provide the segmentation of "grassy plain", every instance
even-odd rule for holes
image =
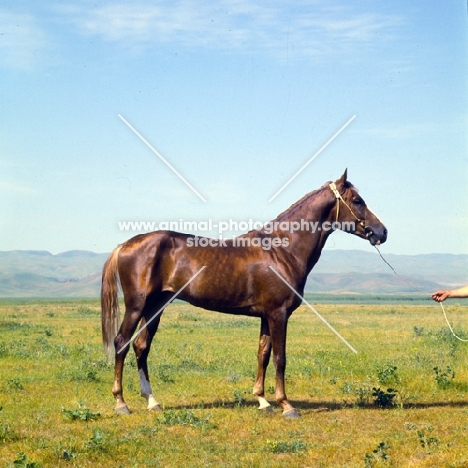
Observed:
[[[251,392],[255,373],[259,320],[207,312],[181,303],[172,304],[165,312],[150,355],[150,370],[154,392],[164,411],[149,414],[140,395],[134,355],[128,357],[123,384],[132,415],[122,417],[113,413],[112,368],[106,361],[101,347],[99,302],[78,300],[74,301],[2,301],[0,305],[0,465],[8,467],[266,467],[468,467],[468,345],[453,338],[445,324],[440,307],[434,303],[420,305],[401,302],[374,304],[321,303],[315,307],[359,352],[355,355],[303,305],[291,317],[288,334],[287,394],[302,416],[300,420],[284,420],[277,405],[273,414],[261,414]],[[447,312],[459,336],[468,336],[468,304],[447,303]],[[271,363],[267,379],[268,397],[273,401],[274,371]]]

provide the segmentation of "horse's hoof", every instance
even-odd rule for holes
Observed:
[[[125,406],[120,406],[115,408],[115,412],[120,415],[127,415],[131,414],[131,413],[127,405],[123,405]]]
[[[259,411],[263,414],[273,414],[273,408],[270,406],[265,406],[267,407],[258,408]]]
[[[285,419],[296,419],[300,418],[300,417],[296,410],[294,408],[284,412],[282,414]]]
[[[146,409],[149,411],[162,411],[162,409],[160,405],[158,404],[155,405]]]

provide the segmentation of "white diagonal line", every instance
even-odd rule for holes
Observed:
[[[118,354],[128,346],[154,319],[160,315],[167,305],[177,297],[207,266],[202,266],[177,292],[157,311],[153,317],[146,322],[130,340],[121,347],[117,353]]]
[[[327,147],[356,117],[355,115],[345,123],[327,142],[296,172],[277,192],[267,201],[270,202],[276,198],[299,174]]]
[[[206,200],[186,179],[166,160],[147,140],[119,113],[118,116],[137,136],[157,155],[176,175],[196,194],[202,201],[206,202]]]
[[[357,353],[354,347],[351,346],[342,335],[331,326],[313,307],[305,300],[303,296],[296,291],[275,269],[271,266],[268,267],[288,286],[290,290],[294,292],[316,315],[343,341],[356,355]]]

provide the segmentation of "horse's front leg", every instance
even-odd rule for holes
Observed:
[[[253,394],[257,396],[259,403],[259,410],[271,411],[271,405],[266,399],[264,393],[264,384],[266,371],[270,358],[272,345],[271,344],[271,340],[268,322],[265,318],[261,318],[261,327],[258,354],[258,363],[257,374],[253,391]]]
[[[299,414],[289,402],[286,395],[285,388],[286,351],[287,317],[285,316],[278,317],[279,315],[274,318],[269,319],[269,324],[272,342],[274,364],[276,369],[276,388],[275,395],[277,403],[279,404],[283,411],[283,417],[290,419],[294,419],[299,418]]]

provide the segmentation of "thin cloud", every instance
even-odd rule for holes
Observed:
[[[37,63],[42,52],[47,48],[48,44],[46,33],[38,24],[34,16],[26,13],[17,13],[0,10],[0,65],[15,69],[30,70],[34,68]]]
[[[431,122],[419,123],[403,124],[363,128],[354,130],[354,133],[367,136],[383,138],[394,140],[407,140],[425,136],[438,134],[442,135],[455,134],[463,135],[466,131],[465,122],[461,122],[457,125]]]
[[[117,42],[124,46],[152,47],[170,43],[177,44],[189,48],[200,48],[235,50],[240,49],[251,52],[266,52],[279,57],[299,55],[320,55],[356,49],[394,39],[396,31],[403,22],[396,16],[365,12],[357,12],[350,7],[331,8],[312,2],[308,5],[276,3],[261,6],[238,0],[215,2],[179,1],[154,4],[141,3],[123,4],[110,4],[86,8],[74,7],[69,9],[69,18],[82,34],[101,37],[104,41]]]
[[[4,181],[0,181],[0,193],[4,193],[8,195],[35,195],[38,193],[36,189],[32,187],[16,182]]]

